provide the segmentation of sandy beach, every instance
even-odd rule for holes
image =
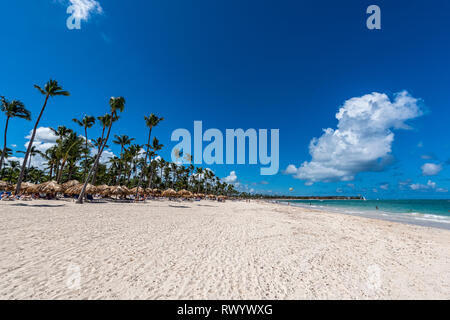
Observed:
[[[153,201],[137,204],[104,203],[80,205],[63,201],[2,202],[0,208],[0,299],[7,299],[422,299],[450,298],[450,231],[317,211],[262,202],[231,202],[221,203],[210,201],[188,202]]]

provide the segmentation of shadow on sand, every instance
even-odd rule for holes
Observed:
[[[186,206],[179,206],[169,205],[169,207],[176,208],[190,208],[192,207]]]
[[[41,204],[40,205],[36,204],[30,205],[32,204],[16,203],[15,204],[11,204],[11,206],[15,206],[30,207],[61,207],[65,206],[65,204],[57,205]]]

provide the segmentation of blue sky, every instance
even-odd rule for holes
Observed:
[[[450,112],[450,45],[448,40],[450,33],[450,4],[447,0],[426,1],[275,1],[195,0],[142,1],[97,0],[102,12],[92,11],[89,17],[81,22],[81,30],[70,30],[66,27],[68,0],[18,0],[0,2],[1,63],[0,94],[10,99],[20,99],[36,115],[42,105],[42,97],[33,87],[34,83],[43,85],[50,78],[57,79],[63,87],[71,92],[71,98],[56,98],[50,102],[40,126],[44,127],[64,125],[76,128],[71,119],[85,114],[102,115],[108,110],[108,97],[121,95],[127,99],[126,110],[114,130],[114,134],[127,134],[143,145],[147,133],[142,116],[153,112],[167,119],[153,132],[166,147],[162,154],[167,160],[174,143],[170,141],[171,132],[178,128],[193,129],[193,120],[202,120],[204,128],[235,128],[280,128],[280,173],[273,176],[259,176],[259,165],[215,165],[209,166],[222,178],[234,171],[241,188],[264,192],[288,194],[291,186],[295,195],[363,194],[370,198],[447,198],[450,187],[450,135],[448,127]],[[410,128],[399,128],[394,119],[377,133],[382,138],[392,133],[394,139],[386,145],[392,150],[372,164],[342,155],[325,165],[327,170],[349,163],[345,176],[322,178],[322,173],[304,171],[321,161],[313,160],[309,148],[310,140],[322,137],[324,128],[337,129],[336,113],[348,100],[376,92],[385,95],[395,104],[395,94],[405,90],[417,101],[418,111],[403,122]],[[8,146],[16,145],[15,150],[23,150],[32,122],[14,120],[9,129]],[[366,29],[366,8],[372,3],[381,7],[382,30]],[[332,145],[324,143],[324,152],[333,154]],[[100,130],[96,126],[89,134],[96,137]],[[293,165],[291,174],[282,173],[289,165]],[[1,116],[0,123],[3,129],[5,118]],[[362,138],[368,149],[373,146]],[[112,152],[118,153],[118,147],[112,146]],[[298,171],[307,160],[307,167]]]

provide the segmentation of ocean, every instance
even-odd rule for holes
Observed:
[[[428,200],[413,199],[409,200],[317,200],[287,200],[282,202],[301,207],[312,208],[318,210],[334,211],[334,212],[380,219],[439,228],[450,229],[450,200]]]

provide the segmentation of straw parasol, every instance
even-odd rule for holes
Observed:
[[[36,186],[36,191],[40,193],[52,194],[62,192],[63,190],[62,186],[60,185],[55,181],[49,181]]]
[[[66,190],[72,187],[76,186],[80,184],[79,181],[75,180],[71,180],[63,184],[62,185],[63,189]]]
[[[7,191],[12,191],[14,187],[13,185],[9,183],[4,181],[0,181],[0,190]]]
[[[100,195],[107,196],[109,194],[110,190],[111,187],[107,185],[103,184],[105,185],[101,185],[96,187],[97,191],[97,193],[102,194]]]
[[[108,195],[121,196],[129,194],[129,189],[123,186],[113,186],[115,187],[110,187],[109,190]]]
[[[125,193],[125,195],[129,195],[133,194],[133,192],[125,186],[121,186],[122,190],[123,189]]]
[[[187,190],[183,189],[177,192],[178,195],[185,198],[189,198],[193,197],[193,193]]]
[[[68,195],[75,195],[80,194],[83,187],[83,185],[81,184],[77,184],[73,186],[66,189],[64,193]],[[88,184],[85,191],[86,194],[95,194],[97,191],[97,187],[94,186],[90,184]]]
[[[38,186],[32,183],[25,182],[21,184],[21,191],[24,193],[28,194],[35,193],[37,192],[37,188]]]
[[[144,188],[140,187],[139,188],[139,195],[142,195],[147,192],[146,191]],[[137,187],[134,188],[130,189],[132,190],[129,190],[131,194],[135,195],[137,191]]]
[[[162,191],[162,196],[165,197],[176,197],[178,195],[176,191],[172,189],[168,189],[163,192]]]

